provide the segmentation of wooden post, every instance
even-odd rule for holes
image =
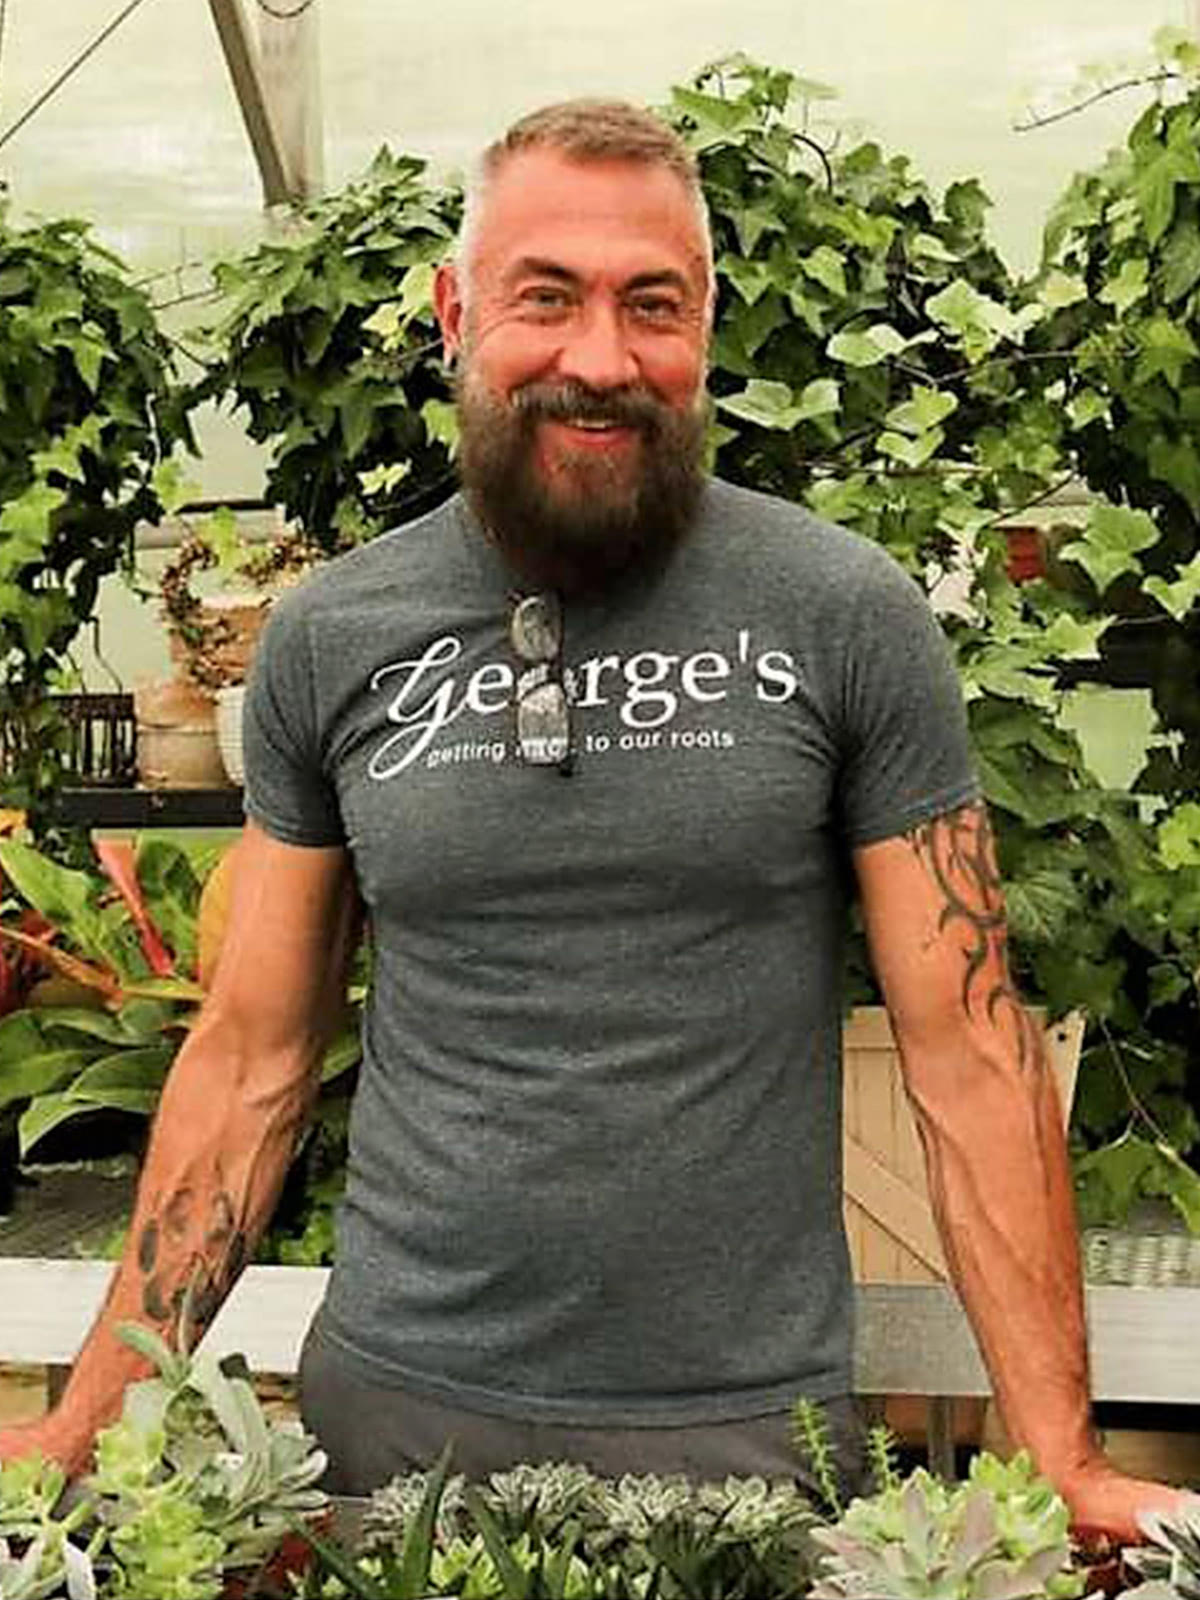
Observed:
[[[268,207],[286,203],[289,198],[288,175],[281,142],[260,67],[258,50],[250,29],[241,0],[208,0],[261,176],[265,203]]]
[[[323,145],[321,121],[316,0],[273,0],[257,6],[258,28],[251,29],[243,0],[208,0],[260,172],[267,208],[305,201],[320,193],[323,180]]]
[[[322,191],[324,176],[323,132],[321,110],[318,38],[318,12],[316,0],[286,0],[281,4],[259,9],[259,40],[263,82],[280,144],[290,200],[303,201],[314,198]]]

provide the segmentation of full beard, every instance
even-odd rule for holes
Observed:
[[[529,384],[507,399],[496,398],[473,381],[469,369],[457,384],[462,482],[474,510],[519,577],[530,586],[577,598],[607,592],[621,583],[659,571],[693,522],[702,486],[706,409],[703,400],[685,411],[665,405],[639,388],[597,391],[574,381]],[[538,459],[538,423],[547,418],[606,421],[636,430],[636,441],[608,452],[581,450],[564,454],[554,471]]]

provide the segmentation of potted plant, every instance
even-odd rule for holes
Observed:
[[[167,682],[145,686],[136,696],[142,781],[170,787],[206,786],[214,782],[242,780],[241,710],[244,687],[256,642],[274,598],[281,588],[300,579],[321,554],[300,532],[286,531],[259,547],[242,537],[234,511],[222,506],[200,526],[185,522],[184,538],[160,574],[158,600],[177,674]],[[207,585],[195,582],[200,573],[211,577]]]
[[[121,1335],[154,1365],[158,1374],[128,1388],[121,1418],[98,1435],[94,1468],[76,1488],[68,1506],[62,1470],[35,1455],[0,1467],[0,1586],[7,1600],[109,1600],[217,1600],[224,1595],[265,1593],[262,1581],[297,1524],[327,1513],[328,1499],[316,1485],[326,1458],[298,1427],[268,1419],[238,1358],[218,1362],[187,1350],[185,1337],[176,1351],[147,1326],[123,1325]],[[281,1573],[277,1593],[287,1592],[286,1575]]]

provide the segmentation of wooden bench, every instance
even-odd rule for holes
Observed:
[[[856,1288],[855,1388],[863,1395],[910,1394],[944,1402],[948,1396],[987,1397],[990,1385],[966,1318],[952,1290],[943,1284],[860,1284]],[[1094,1400],[1200,1406],[1200,1288],[1092,1286],[1086,1291]],[[60,1384],[102,1301],[113,1267],[108,1261],[28,1259],[0,1259],[0,1361],[49,1368],[52,1391]],[[241,1352],[256,1372],[291,1375],[295,1372],[305,1329],[325,1289],[325,1269],[254,1266],[247,1269],[207,1334],[204,1347],[218,1354]],[[953,1469],[944,1444],[931,1431],[930,1454],[939,1470]]]

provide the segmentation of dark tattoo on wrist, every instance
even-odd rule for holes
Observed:
[[[239,1223],[230,1194],[219,1189],[212,1200],[208,1218],[196,1216],[196,1194],[186,1185],[169,1196],[143,1227],[137,1243],[136,1260],[145,1280],[142,1293],[143,1312],[152,1322],[176,1333],[181,1348],[191,1348],[211,1323],[246,1261],[249,1247],[246,1231]],[[188,1236],[200,1235],[200,1247],[187,1245]]]
[[[905,836],[944,899],[938,922],[939,932],[951,931],[963,938],[965,966],[961,991],[962,1005],[968,1016],[982,1017],[1013,1035],[1021,1069],[1040,1065],[1042,1057],[1040,1033],[1020,1001],[1009,972],[1006,918],[1001,879],[997,868],[993,838],[985,804],[976,802],[923,823]]]

